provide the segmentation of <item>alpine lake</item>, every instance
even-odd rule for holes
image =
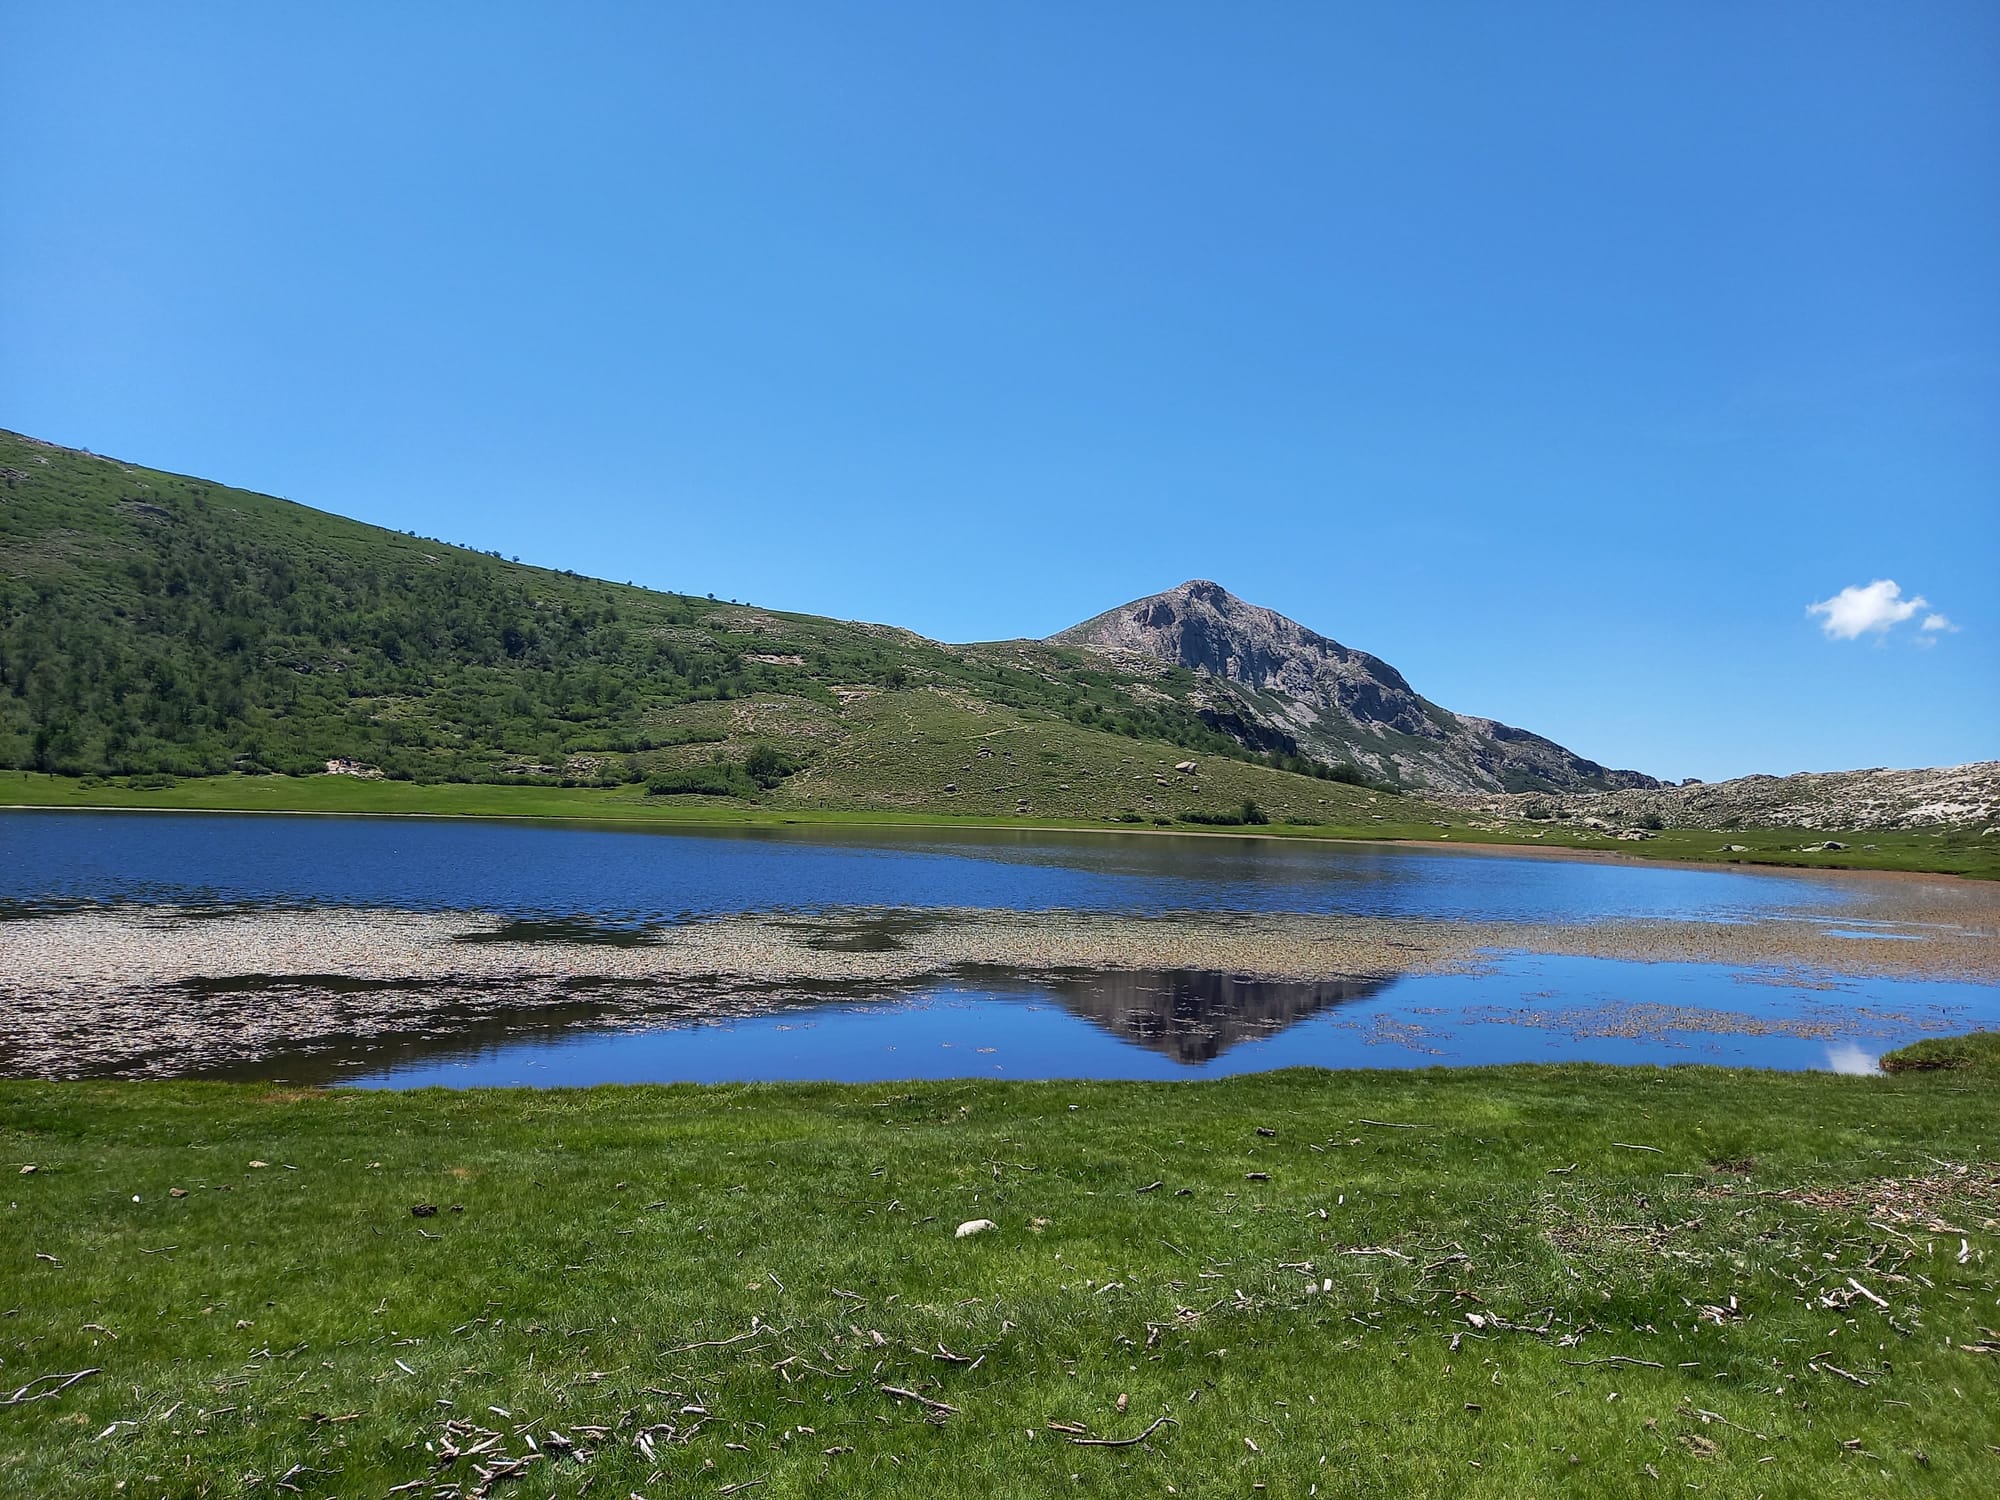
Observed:
[[[453,819],[14,811],[0,816],[0,1076],[241,1079],[378,1088],[585,1085],[612,1082],[1002,1078],[1180,1079],[1298,1067],[1403,1069],[1560,1060],[1873,1072],[1879,1055],[1920,1037],[2000,1026],[2000,889],[1953,878],[1775,871],[1221,835],[793,828],[690,832]]]

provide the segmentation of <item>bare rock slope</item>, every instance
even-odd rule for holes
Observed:
[[[1569,796],[1467,796],[1448,799],[1458,805],[1507,816],[1548,817],[1575,824],[1707,828],[1792,827],[1825,830],[1877,830],[1931,828],[1988,828],[2000,821],[2000,760],[1948,767],[1801,773],[1786,776],[1754,775],[1723,781]]]
[[[1451,713],[1419,695],[1397,670],[1379,658],[1343,645],[1267,608],[1247,603],[1213,582],[1197,580],[1106,612],[1050,638],[1053,644],[1082,648],[1120,664],[1162,660],[1201,673],[1210,683],[1204,714],[1212,724],[1255,748],[1293,752],[1332,763],[1350,763],[1410,787],[1444,791],[1567,791],[1657,787],[1659,782],[1638,772],[1608,769],[1536,734],[1484,718]]]

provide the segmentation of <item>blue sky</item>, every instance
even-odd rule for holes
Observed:
[[[516,7],[0,4],[0,425],[560,567],[969,639],[1039,634],[1190,577],[1207,577],[1398,665],[1431,698],[1540,730],[1595,758],[1680,777],[2000,757],[2000,9],[1981,3],[1626,6],[812,5]]]

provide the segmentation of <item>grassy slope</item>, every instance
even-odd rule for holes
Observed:
[[[571,788],[417,784],[336,777],[303,778],[259,777],[201,778],[158,790],[23,772],[0,772],[0,807],[100,808],[166,811],[221,811],[503,818],[663,825],[751,825],[818,824],[865,826],[929,826],[1132,829],[1100,818],[953,813],[930,809],[816,807],[703,797],[652,798],[637,787]],[[1427,825],[1358,823],[1220,830],[1232,834],[1416,838],[1439,832]],[[1181,834],[1204,831],[1178,826]]]
[[[2000,837],[1982,837],[1977,828],[1938,828],[1831,833],[1814,829],[1758,828],[1718,831],[1669,829],[1638,843],[1541,824],[1504,824],[1493,830],[1452,828],[1454,838],[1529,842],[1540,848],[1601,851],[1644,858],[1699,862],[1782,866],[1786,868],[1937,872],[1989,879],[2000,878]],[[1831,837],[1850,845],[1843,851],[1805,852]],[[1731,851],[1728,845],[1742,845],[1743,852]]]
[[[1244,752],[1202,723],[1189,699],[1197,680],[1186,671],[1112,673],[1075,651],[1022,642],[950,648],[895,629],[764,610],[577,577],[347,520],[286,501],[0,434],[0,765],[91,773],[216,774],[247,763],[295,774],[347,756],[417,781],[630,780],[683,758],[674,747],[704,734],[737,759],[751,740],[768,739],[814,755],[844,733],[842,707],[860,692],[930,687],[997,709],[1224,755]]]
[[[67,784],[0,769],[0,802],[285,810],[419,811],[711,822],[796,818],[1104,824],[1228,813],[1253,798],[1275,822],[1265,833],[1391,836],[1595,848],[1652,857],[2000,875],[2000,840],[1930,832],[1850,836],[1845,854],[1798,854],[1825,835],[1783,830],[1670,834],[1640,845],[1520,824],[1479,827],[1430,805],[1256,765],[1198,720],[1188,672],[1118,673],[1078,652],[1029,641],[948,648],[893,629],[766,611],[575,577],[357,523],[292,503],[0,434],[0,767],[196,774],[176,787],[151,789],[79,775]],[[756,804],[678,798],[670,809],[639,797],[637,779],[721,756],[738,761],[758,742],[782,747],[806,768]],[[243,763],[304,772],[339,754],[383,766],[417,785],[213,774]],[[1193,755],[1202,770],[1191,778],[1170,768]]]
[[[41,1496],[275,1493],[377,1495],[425,1475],[453,1417],[497,1431],[509,1455],[561,1433],[595,1451],[588,1464],[544,1461],[500,1495],[713,1495],[758,1480],[752,1494],[1224,1494],[1479,1495],[1652,1493],[1791,1496],[1975,1494],[1989,1487],[2000,1430],[2000,1361],[1992,1350],[2000,1110],[1990,1074],[1936,1072],[1875,1079],[1578,1066],[1379,1075],[1296,1072],[1186,1085],[999,1084],[293,1095],[216,1085],[0,1085],[0,1160],[39,1166],[13,1183],[0,1241],[8,1282],[0,1386],[98,1366],[67,1393],[0,1413],[0,1492]],[[1074,1447],[1051,1420],[1122,1438],[1166,1413],[1176,1422],[1133,1448]],[[1914,1221],[1889,1187],[1921,1177],[1942,1184]],[[660,1422],[694,1435],[639,1453],[636,1432]],[[1000,1229],[960,1242],[952,1226],[981,1216]],[[928,1415],[885,1385],[956,1407]]]
[[[1881,1060],[1883,1068],[1891,1073],[1942,1070],[1962,1070],[2000,1079],[2000,1032],[1978,1032],[1956,1037],[1925,1038],[1885,1055]]]

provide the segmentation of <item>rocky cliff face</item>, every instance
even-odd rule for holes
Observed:
[[[1079,647],[1117,661],[1159,660],[1188,668],[1209,679],[1209,722],[1256,749],[1289,749],[1325,762],[1350,763],[1413,788],[1461,791],[1559,791],[1654,787],[1659,783],[1641,773],[1608,769],[1540,736],[1488,719],[1452,714],[1420,696],[1397,670],[1379,658],[1343,645],[1267,608],[1247,603],[1212,582],[1198,580],[1112,610],[1050,638],[1054,644]]]

